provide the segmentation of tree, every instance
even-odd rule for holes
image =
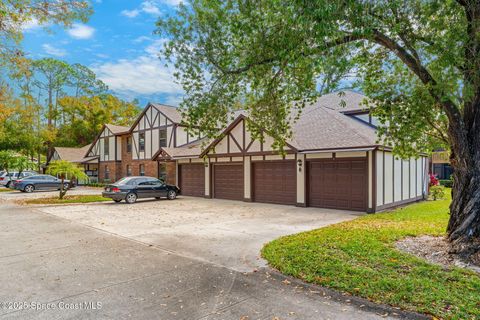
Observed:
[[[399,155],[405,156],[427,147],[429,139],[433,138],[450,146],[454,180],[448,228],[448,238],[454,251],[467,255],[480,252],[480,4],[478,0],[345,1],[335,0],[300,1],[270,0],[255,1],[243,0],[210,1],[206,0],[192,0],[190,6],[180,6],[176,16],[158,22],[157,34],[170,39],[162,53],[175,65],[177,79],[183,86],[187,95],[182,103],[188,122],[204,129],[214,129],[220,119],[224,122],[229,110],[240,101],[259,123],[259,127],[267,129],[281,147],[290,133],[289,111],[293,102],[300,107],[318,96],[317,81],[329,68],[356,71],[358,80],[357,86],[369,95],[382,124],[379,131],[386,143],[392,144]]]
[[[14,169],[18,171],[18,175],[20,178],[21,173],[26,170],[30,170],[34,168],[36,164],[27,157],[21,155],[17,155],[14,159],[10,169]]]
[[[85,173],[81,167],[73,163],[63,160],[57,160],[50,162],[47,173],[55,176],[58,176],[61,180],[59,196],[59,199],[63,199],[68,190],[73,184],[73,179],[88,179],[88,177]],[[65,180],[67,177],[70,179],[70,183],[69,187],[65,188]]]
[[[15,158],[15,154],[13,151],[9,150],[0,150],[0,168],[8,173],[9,173],[12,168],[14,165]],[[11,181],[11,177],[9,175],[9,177]]]
[[[46,25],[50,23],[62,25],[66,27],[71,26],[72,22],[77,21],[81,21],[85,22],[92,11],[89,1],[79,0],[6,0],[0,2],[0,63],[12,65],[15,68],[21,68],[28,64],[20,47],[20,43],[23,38],[23,33],[26,27],[31,24]]]

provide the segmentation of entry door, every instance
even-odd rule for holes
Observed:
[[[308,161],[308,185],[307,194],[309,206],[327,208],[363,211],[367,210],[367,164],[366,159],[360,158],[339,158],[335,159]]]
[[[214,188],[213,193],[215,198],[233,200],[243,200],[244,196],[244,175],[243,164],[216,164],[213,166],[214,170],[213,174]]]

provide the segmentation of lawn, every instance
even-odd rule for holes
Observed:
[[[15,191],[9,188],[4,187],[0,187],[0,192],[8,192]]]
[[[307,232],[280,238],[269,243],[262,249],[262,254],[269,264],[283,273],[299,278],[307,282],[314,283],[366,298],[377,303],[383,303],[409,310],[433,315],[439,318],[452,319],[480,319],[480,277],[473,272],[457,268],[447,269],[429,263],[414,256],[398,251],[394,246],[395,241],[408,236],[429,235],[444,236],[448,218],[448,207],[450,200],[417,203],[394,211],[364,216],[355,220]]]
[[[86,203],[97,202],[110,201],[111,199],[103,197],[99,195],[67,195],[61,200],[57,197],[40,198],[27,200],[24,202],[27,204],[61,204],[82,203]]]

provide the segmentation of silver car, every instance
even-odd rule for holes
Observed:
[[[8,188],[10,188],[12,182],[18,179],[21,179],[38,174],[34,171],[23,171],[20,175],[19,172],[14,171],[8,173],[5,171],[0,174],[0,186],[4,186]]]

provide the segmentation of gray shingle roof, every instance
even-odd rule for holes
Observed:
[[[149,103],[153,106],[158,110],[164,114],[173,122],[179,124],[182,122],[182,118],[180,110],[176,107],[155,103]]]
[[[92,160],[92,159],[96,157],[85,157],[85,156],[91,145],[91,144],[85,146],[80,148],[62,147],[55,147],[55,150],[59,156],[61,160],[66,160],[66,161],[79,163]]]
[[[121,126],[109,124],[104,125],[115,135],[116,135],[128,132],[130,129],[130,127]]]

